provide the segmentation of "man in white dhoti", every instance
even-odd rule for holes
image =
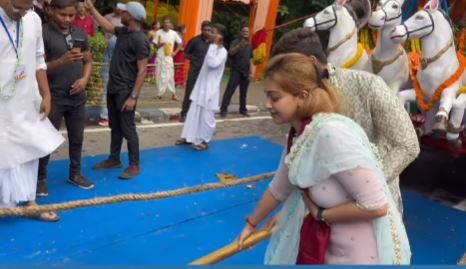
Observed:
[[[178,102],[179,98],[176,96],[174,74],[174,65],[173,56],[178,53],[182,46],[182,40],[178,34],[173,30],[171,30],[172,24],[169,18],[165,17],[163,20],[163,28],[157,31],[152,41],[155,45],[157,49],[157,54],[156,61],[157,65],[156,72],[156,84],[158,91],[157,99],[161,99],[168,89],[172,94],[172,99]],[[177,48],[175,49],[175,44],[177,44]]]
[[[26,202],[26,206],[35,206],[37,176],[39,159],[53,152],[65,140],[47,119],[51,106],[51,98],[47,79],[42,36],[41,20],[37,14],[31,11],[33,0],[0,0],[0,65],[2,69],[0,75],[0,207],[13,207],[22,202]],[[50,222],[60,220],[55,212],[46,212],[33,217],[41,220]]]
[[[208,149],[208,145],[215,131],[216,123],[214,113],[219,108],[220,85],[228,54],[227,50],[223,46],[223,41],[225,29],[223,25],[217,24],[213,24],[211,33],[209,37],[210,45],[201,69],[200,73],[190,97],[191,103],[181,135],[181,139],[176,142],[177,145],[186,144],[193,144],[195,150],[204,150]]]

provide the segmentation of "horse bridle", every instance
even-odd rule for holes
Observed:
[[[326,24],[330,22],[335,22],[328,28],[328,32],[329,31],[335,27],[338,23],[338,17],[336,11],[335,5],[331,5],[334,17],[334,19],[330,20],[328,20],[318,23],[315,17],[315,16],[311,18],[314,20],[314,26],[316,30],[318,30],[318,26]],[[350,34],[346,35],[343,39],[336,43],[335,47],[328,48],[327,53],[329,53],[334,50],[335,50],[347,41],[353,36],[356,31],[356,29],[354,29]],[[348,8],[345,4],[345,6],[342,6],[347,9],[347,10],[350,14],[352,17],[354,21],[355,19],[352,13]]]
[[[431,22],[431,24],[426,26],[421,27],[410,31],[409,30],[405,23],[403,23],[400,25],[404,27],[406,31],[407,39],[409,39],[410,35],[416,32],[421,31],[430,27],[432,27],[431,31],[419,38],[421,39],[431,34],[435,29],[435,25],[434,20],[432,15],[428,9],[423,10],[427,13]]]
[[[399,14],[396,17],[388,18],[388,14],[387,13],[384,9],[387,4],[391,3],[391,1],[386,2],[381,8],[382,13],[383,11],[384,17],[384,22],[387,22],[392,21],[398,19],[402,16],[401,7],[400,10]],[[395,2],[397,2],[399,4],[396,0]]]
[[[329,27],[328,30],[330,30],[334,28],[337,24],[338,22],[338,18],[336,12],[335,6],[333,4],[332,6],[332,10],[334,17],[334,19],[330,20],[328,20],[318,23],[316,19],[316,16],[311,17],[313,18],[315,30],[318,30],[317,26],[322,25],[329,23],[330,22],[334,22],[334,24]]]

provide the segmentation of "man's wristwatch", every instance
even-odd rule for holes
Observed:
[[[138,94],[134,92],[132,92],[130,96],[133,100],[137,100],[138,96]]]

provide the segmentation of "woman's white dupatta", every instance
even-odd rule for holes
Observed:
[[[375,219],[373,223],[378,250],[379,264],[409,264],[411,256],[410,246],[404,225],[400,214],[397,210],[393,199],[387,185],[378,160],[376,149],[369,141],[363,129],[352,120],[339,114],[318,114],[313,117],[312,121],[305,129],[302,135],[296,139],[289,153],[286,157],[285,162],[289,169],[289,179],[292,184],[300,188],[308,188],[325,179],[337,173],[357,168],[363,168],[370,169],[378,174],[389,205],[389,212],[386,216]],[[286,200],[282,209],[278,227],[270,240],[265,257],[265,264],[295,264],[299,248],[300,232],[306,209],[299,189],[295,188]]]

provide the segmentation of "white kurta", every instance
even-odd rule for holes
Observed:
[[[178,34],[174,31],[170,30],[166,33],[162,28],[155,33],[153,40],[154,44],[165,43],[165,46],[158,49],[157,51],[156,64],[157,62],[156,73],[156,84],[159,91],[159,96],[163,95],[167,90],[175,94],[174,67],[174,63],[172,54],[175,48],[175,44],[182,45],[182,40]]]
[[[189,142],[198,145],[204,142],[209,143],[214,133],[216,124],[215,120],[214,111],[218,110],[220,93],[220,86],[227,59],[228,53],[224,47],[220,47],[212,43],[209,48],[192,92],[190,98],[192,102],[190,106],[182,132],[181,137],[185,139]]]
[[[35,191],[37,176],[37,160],[51,153],[63,143],[64,139],[52,125],[48,119],[41,120],[40,109],[41,99],[36,78],[36,70],[46,69],[46,64],[44,58],[44,48],[42,36],[41,20],[35,12],[29,12],[23,17],[22,21],[24,32],[24,38],[20,53],[23,59],[22,63],[25,67],[26,77],[16,83],[16,91],[13,97],[6,99],[0,99],[0,203],[9,203],[30,200],[35,197]],[[15,83],[14,77],[17,60],[15,51],[4,28],[0,24],[0,88],[9,90]],[[16,40],[16,23],[7,16],[1,7],[0,14],[5,22],[14,40]]]

